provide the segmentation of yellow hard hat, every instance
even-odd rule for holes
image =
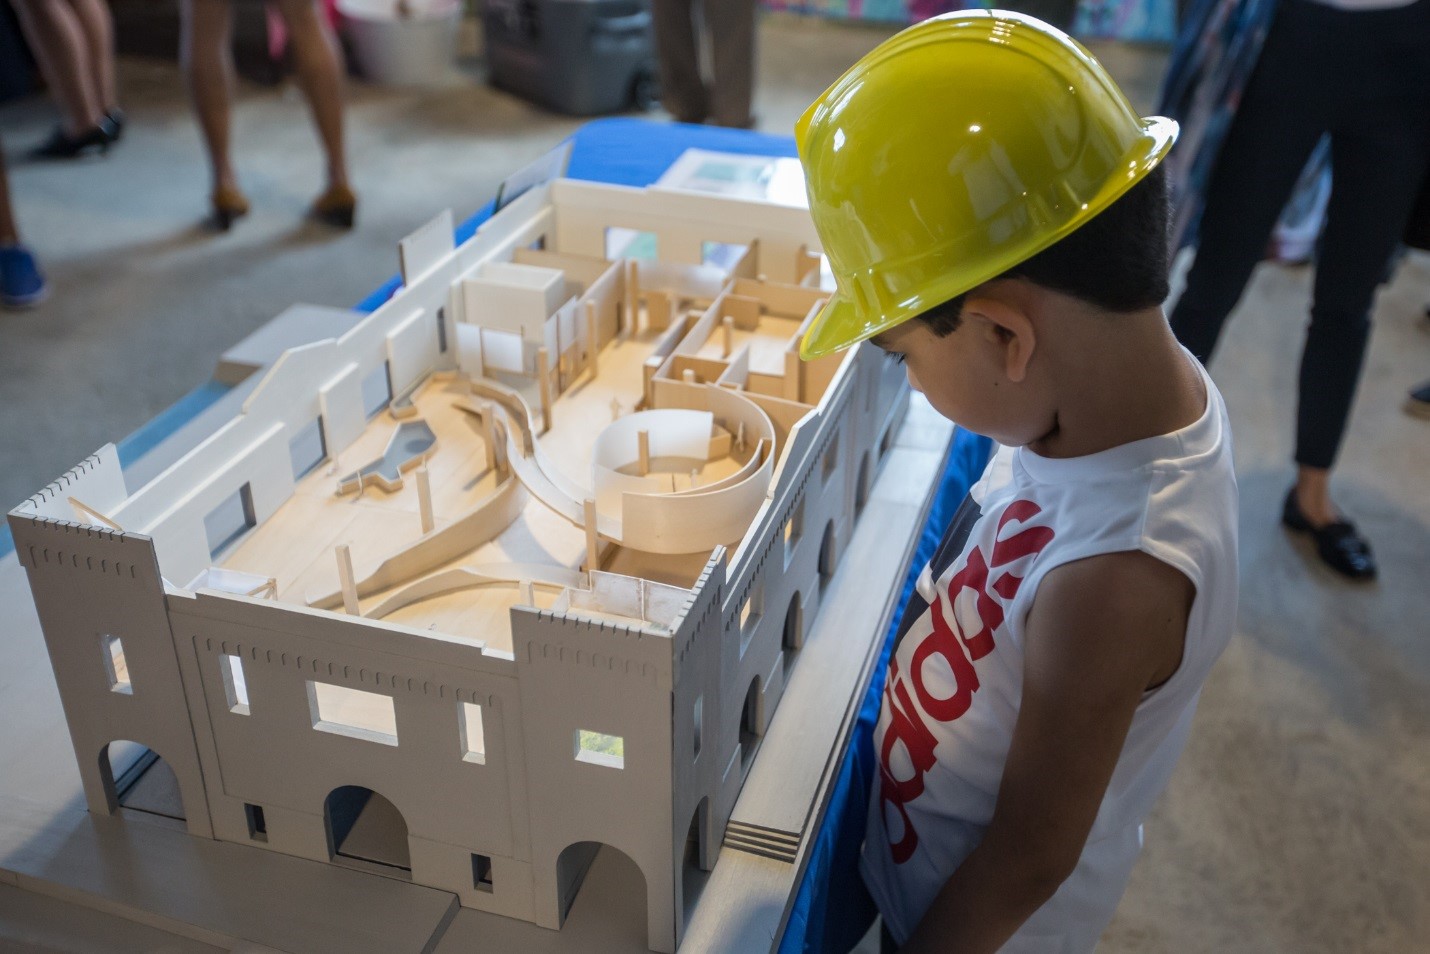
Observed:
[[[800,353],[805,360],[841,350],[962,294],[1055,243],[1107,207],[1160,162],[1176,139],[1178,124],[1162,117],[1141,119],[1099,62],[1075,40],[1034,18],[1007,11],[969,10],[933,18],[904,30],[861,59],[815,101],[797,123],[796,134],[813,219],[839,288],[802,338]]]

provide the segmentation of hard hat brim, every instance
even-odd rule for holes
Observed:
[[[834,293],[802,337],[799,350],[801,359],[809,360],[838,352],[874,336],[993,279],[1059,241],[1104,210],[1140,181],[1165,158],[1178,136],[1179,126],[1174,120],[1155,116],[1142,119],[1143,132],[1134,150],[1124,157],[1125,174],[1114,175],[1061,227],[1044,233],[1003,256],[985,259],[970,269],[952,268],[944,280],[932,284],[919,295],[901,301],[897,307],[882,314],[862,313],[858,303],[841,290]]]

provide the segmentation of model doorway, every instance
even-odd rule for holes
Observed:
[[[396,807],[381,795],[361,786],[344,786],[334,790],[326,799],[324,809],[330,855],[334,861],[357,867],[380,866],[377,872],[396,877],[410,876],[411,866],[406,822]]]

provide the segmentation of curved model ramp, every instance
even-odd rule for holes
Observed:
[[[507,563],[449,569],[417,581],[388,598],[365,614],[369,619],[381,619],[404,607],[428,598],[463,589],[498,585],[519,586],[525,583],[547,588],[564,590],[583,586],[584,574],[561,567],[539,564]]]
[[[619,456],[609,445],[616,440],[633,449],[626,431],[649,430],[651,442],[667,442],[674,456],[707,457],[714,423],[755,443],[755,452],[735,476],[704,487],[672,493],[629,489],[620,489],[620,517],[597,508],[597,533],[603,538],[629,548],[654,553],[691,553],[727,544],[741,536],[767,497],[774,470],[775,425],[758,405],[727,389],[708,387],[699,392],[703,407],[659,409],[615,421],[597,440],[595,470],[597,485],[628,476],[616,473]],[[577,486],[564,477],[546,456],[532,433],[530,412],[524,399],[514,390],[486,379],[471,382],[473,392],[494,400],[508,418],[506,449],[512,471],[534,498],[577,527],[585,527],[585,500],[598,501],[598,493]],[[630,419],[663,414],[647,428]],[[607,442],[606,432],[616,435]],[[466,411],[481,413],[468,405]]]

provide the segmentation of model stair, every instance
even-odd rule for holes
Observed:
[[[800,835],[786,832],[780,832],[738,822],[732,820],[727,826],[724,842],[725,846],[790,863],[795,862],[800,846]]]

